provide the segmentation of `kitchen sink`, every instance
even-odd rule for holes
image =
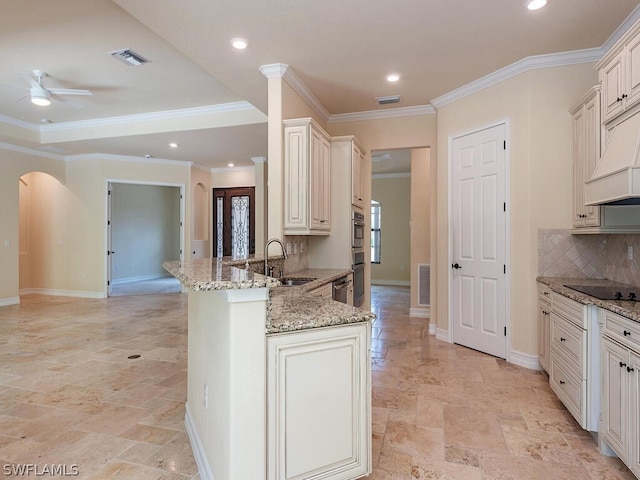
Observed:
[[[316,278],[284,278],[280,279],[282,286],[298,286],[303,285],[309,282],[316,280]]]

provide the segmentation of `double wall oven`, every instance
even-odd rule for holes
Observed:
[[[359,307],[364,303],[364,269],[365,265],[364,250],[365,228],[364,214],[353,210],[352,215],[352,264],[354,288],[354,306]]]

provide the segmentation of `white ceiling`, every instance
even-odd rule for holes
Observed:
[[[82,122],[107,126],[95,133],[50,144],[70,154],[101,153],[192,161],[208,167],[224,167],[230,161],[240,165],[252,165],[251,157],[266,155],[267,80],[258,70],[262,64],[287,63],[331,115],[429,104],[433,99],[528,56],[602,47],[629,14],[638,15],[638,0],[549,0],[548,6],[537,12],[526,11],[523,0],[466,1],[405,0],[393,3],[381,0],[325,0],[321,2],[304,0],[192,0],[180,3],[173,0],[24,0],[3,3],[0,25],[0,141],[34,148],[45,146],[37,138],[15,134],[15,126],[33,132],[82,126]],[[37,69],[47,71],[47,87],[87,88],[95,95],[73,98],[83,109],[56,102],[48,107],[36,107],[27,100],[15,101],[27,91],[18,88],[26,85],[19,73]],[[243,101],[249,102],[246,118],[239,119],[232,114],[196,110],[190,121],[172,122],[168,111],[178,110],[183,118],[191,109],[229,103],[237,110]],[[109,52],[129,47],[152,61],[142,67],[130,67],[110,57]],[[379,107],[373,97],[400,94],[402,103]],[[245,36],[251,44],[244,52],[230,48],[231,37]],[[401,80],[393,86],[383,79],[392,71],[401,74]],[[166,121],[153,123],[151,113],[162,116]],[[177,150],[167,147],[172,140],[181,144]],[[54,123],[41,126],[42,117]],[[132,116],[120,121],[111,117]],[[141,131],[134,125],[147,125]]]

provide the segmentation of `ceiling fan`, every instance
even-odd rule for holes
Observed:
[[[21,72],[22,77],[30,84],[29,93],[16,100],[19,101],[25,98],[30,97],[31,102],[40,106],[46,106],[50,105],[52,99],[78,107],[81,105],[72,102],[61,96],[66,95],[93,95],[89,90],[77,89],[55,88],[56,87],[48,88],[43,85],[43,78],[47,76],[46,72],[39,70],[33,70],[32,74]]]

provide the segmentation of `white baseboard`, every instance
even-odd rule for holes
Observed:
[[[515,351],[511,350],[510,354],[508,356],[507,361],[516,365],[533,370],[541,370],[539,363],[538,356]]]
[[[101,292],[84,291],[72,290],[50,289],[44,288],[30,288],[26,289],[20,289],[20,295],[26,295],[35,294],[40,295],[63,296],[67,297],[88,298],[95,298],[93,299],[105,298],[105,294]]]
[[[449,334],[448,330],[444,330],[439,328],[436,328],[435,335],[436,335],[436,339],[442,341],[449,343],[451,343],[449,338]]]
[[[425,306],[427,307],[421,307],[413,308],[415,307],[410,308],[410,317],[430,318],[430,306]]]
[[[371,279],[371,284],[373,285],[390,286],[410,286],[410,281],[400,280],[395,280],[375,279]]]
[[[9,297],[7,298],[0,298],[0,306],[6,306],[18,304],[20,303],[20,297]]]
[[[193,453],[198,469],[201,480],[214,480],[214,476],[208,461],[191,415],[188,403],[184,406],[186,411],[185,418],[185,423],[186,429],[191,445]]]
[[[162,274],[152,274],[154,275],[149,275],[133,277],[129,277],[117,279],[112,279],[111,282],[112,285],[116,285],[132,283],[144,281],[160,279],[161,278],[168,278],[172,275]]]
[[[430,321],[428,328],[428,334],[431,335],[436,335],[437,327],[438,326],[434,323],[431,323]]]

